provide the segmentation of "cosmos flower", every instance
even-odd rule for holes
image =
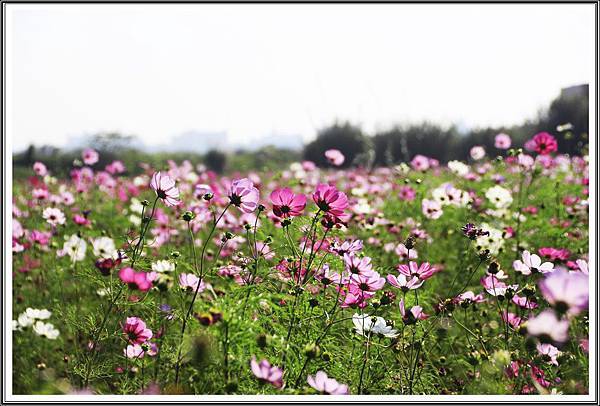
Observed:
[[[93,149],[89,148],[83,150],[82,154],[83,162],[87,165],[93,165],[98,162],[99,158],[99,154]]]
[[[324,152],[326,153],[324,154],[326,158],[329,163],[335,166],[340,166],[344,163],[345,159],[344,155],[338,150],[336,149],[330,149]]]
[[[114,240],[108,237],[100,237],[92,241],[93,252],[96,257],[104,259],[108,258],[112,258],[114,259],[118,257],[118,252],[115,246]]]
[[[170,207],[174,206],[178,206],[181,202],[179,199],[180,194],[179,190],[175,185],[175,181],[168,175],[164,174],[159,171],[153,174],[150,184],[150,186],[155,192],[158,198],[160,198],[166,206]]]
[[[473,146],[470,151],[470,155],[473,160],[480,160],[485,157],[485,149],[481,146]]]
[[[250,362],[251,371],[261,382],[265,383],[269,383],[277,388],[281,388],[283,385],[283,372],[281,368],[271,365],[268,361],[264,359],[258,363],[255,357],[253,356]]]
[[[511,138],[509,135],[502,133],[495,135],[495,144],[494,144],[496,148],[505,150],[511,147]]]
[[[410,164],[411,164],[412,168],[417,171],[425,171],[430,168],[430,163],[428,158],[422,155],[419,154],[414,156]]]
[[[146,327],[146,323],[138,317],[127,317],[125,324],[123,324],[122,329],[123,333],[126,335],[127,339],[130,344],[141,344],[146,342],[152,338],[153,334],[151,330]]]
[[[529,275],[533,273],[547,273],[552,272],[554,268],[554,264],[550,262],[546,262],[542,263],[541,259],[538,255],[529,253],[526,249],[522,254],[522,260],[515,260],[513,263],[513,267],[516,271],[520,272],[524,275]]]
[[[189,273],[183,273],[179,275],[179,284],[182,289],[187,290],[202,292],[206,287],[203,281],[200,280],[196,275]]]
[[[540,281],[538,285],[541,293],[548,303],[549,303],[560,313],[569,312],[567,313],[575,315],[588,310],[589,294],[589,277],[581,273],[573,272],[572,273],[559,269],[550,274]]]
[[[545,356],[548,363],[558,366],[557,358],[560,354],[560,351],[554,346],[548,343],[537,343],[536,348],[541,355]]]
[[[60,333],[59,330],[55,328],[53,324],[49,323],[45,323],[41,321],[36,321],[33,325],[33,330],[37,335],[45,337],[51,340],[56,340]]]
[[[61,210],[56,208],[49,207],[43,210],[42,216],[47,222],[53,226],[61,225],[65,224],[66,219],[64,214]]]
[[[536,134],[533,138],[526,143],[526,148],[530,150],[535,151],[542,155],[547,155],[558,150],[558,145],[555,137],[550,134],[546,132],[541,132]]]
[[[423,312],[423,308],[417,305],[412,307],[407,311],[405,307],[404,299],[401,299],[399,305],[400,313],[405,324],[413,324],[420,320],[425,320],[430,316]]]
[[[41,162],[35,162],[33,165],[33,169],[36,174],[37,175],[42,177],[46,176],[48,172],[46,166]]]
[[[238,208],[245,213],[252,213],[258,207],[259,193],[258,189],[254,187],[254,183],[247,178],[232,181],[229,194],[230,203]]]
[[[127,284],[130,289],[137,289],[143,292],[150,290],[152,286],[152,281],[148,277],[146,272],[135,272],[133,268],[129,267],[126,267],[121,269],[119,273],[119,277],[121,281]]]
[[[73,234],[66,240],[63,246],[62,250],[57,251],[57,255],[60,256],[68,255],[71,259],[71,261],[75,262],[79,261],[83,261],[85,257],[87,245],[85,241],[76,234]]]
[[[442,206],[440,202],[434,200],[424,199],[422,201],[422,211],[425,216],[430,219],[437,219],[441,217],[443,213]]]
[[[397,270],[402,274],[408,277],[417,277],[423,281],[432,277],[437,271],[434,267],[431,266],[428,262],[424,262],[420,265],[414,261],[410,261],[409,265],[401,264],[397,266]]]
[[[410,279],[408,279],[406,275],[402,274],[395,276],[390,274],[386,278],[389,284],[395,287],[400,289],[405,292],[421,287],[424,281],[415,276]]]
[[[513,200],[512,196],[510,191],[498,185],[495,185],[486,191],[485,195],[488,199],[497,209],[508,208],[512,204]]]
[[[335,186],[331,186],[326,184],[319,184],[313,194],[313,200],[322,212],[326,213],[338,218],[344,216],[344,210],[348,208],[348,200],[345,193],[338,191]]]
[[[370,257],[361,257],[350,254],[344,254],[343,259],[344,259],[345,267],[346,271],[350,273],[350,274],[369,275],[373,273],[373,270]]]
[[[527,332],[531,335],[539,338],[542,343],[556,343],[561,344],[566,342],[568,338],[569,321],[565,319],[559,319],[554,311],[550,309],[546,309],[535,317],[528,320],[527,325]]]
[[[356,333],[365,337],[374,334],[392,338],[398,336],[398,332],[381,317],[377,316],[370,316],[367,314],[362,315],[355,313],[352,319]]]
[[[340,384],[337,380],[328,377],[326,373],[322,371],[318,371],[314,377],[309,375],[307,379],[308,384],[322,394],[333,395],[345,395],[349,394],[348,386],[344,384]]]
[[[277,217],[282,218],[296,217],[302,214],[306,206],[306,196],[301,194],[295,195],[290,188],[276,188],[270,195],[270,199],[273,205],[273,212]]]

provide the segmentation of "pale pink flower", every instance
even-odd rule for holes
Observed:
[[[54,208],[49,208],[51,207],[44,209],[43,213],[42,214],[44,219],[50,224],[54,226],[65,224],[66,219],[64,214],[60,209]]]
[[[253,356],[250,362],[251,370],[254,375],[262,382],[271,384],[277,388],[281,388],[283,385],[282,377],[283,379],[283,372],[281,368],[271,365],[268,361],[263,359],[260,363],[257,363],[256,358]]]
[[[515,260],[513,263],[513,267],[516,271],[520,272],[524,275],[529,275],[533,273],[547,273],[552,272],[554,268],[554,264],[550,262],[546,262],[542,263],[541,259],[538,255],[529,253],[526,249],[522,254],[522,260]]]
[[[339,150],[335,149],[330,149],[326,151],[325,152],[325,156],[329,163],[330,163],[335,166],[339,166],[343,164],[345,160],[345,157]]]
[[[475,146],[471,148],[470,153],[471,158],[475,160],[480,160],[485,157],[485,149],[481,146]]]
[[[502,133],[501,133],[495,136],[495,147],[499,149],[503,149],[505,150],[511,147],[511,139],[509,135]]]
[[[229,195],[230,203],[239,208],[245,213],[251,213],[258,207],[259,193],[258,189],[254,187],[253,182],[247,178],[243,178],[232,182]]]
[[[546,309],[534,318],[528,320],[527,325],[528,334],[538,337],[543,343],[565,343],[568,339],[569,320],[564,319],[560,319],[556,316],[555,312],[549,309]]]
[[[163,201],[166,206],[178,206],[181,202],[179,199],[179,189],[175,185],[175,181],[169,176],[160,172],[160,171],[153,174],[150,184],[150,187],[155,191],[157,196]]]
[[[189,290],[201,292],[206,288],[205,283],[199,279],[196,275],[189,273],[183,273],[179,275],[179,281],[180,287],[185,290]]]
[[[48,172],[46,166],[41,162],[35,162],[33,165],[33,169],[35,173],[39,176],[43,177],[47,175]]]
[[[347,385],[338,383],[335,379],[328,377],[326,373],[322,371],[318,371],[314,376],[308,376],[307,381],[309,385],[318,391],[323,394],[334,395],[346,395],[349,393]]]

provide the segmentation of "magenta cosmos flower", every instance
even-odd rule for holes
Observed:
[[[256,358],[253,356],[250,364],[252,372],[261,382],[265,383],[269,383],[277,388],[281,388],[283,384],[282,378],[283,376],[283,372],[280,367],[273,366],[266,360],[263,359],[260,363],[257,363]]]
[[[132,289],[137,289],[141,291],[148,291],[152,286],[152,282],[147,276],[146,272],[135,272],[133,268],[129,267],[125,267],[120,270],[119,274],[119,278],[125,283]]]
[[[534,150],[538,153],[542,155],[547,155],[553,152],[557,151],[558,147],[556,139],[550,134],[546,132],[542,132],[535,135],[526,145],[529,149]]]
[[[506,149],[510,148],[511,144],[511,140],[510,136],[504,133],[501,133],[495,136],[495,147],[499,149]]]
[[[308,376],[307,381],[309,385],[318,391],[323,394],[334,395],[346,395],[349,393],[347,385],[338,383],[335,379],[328,377],[326,373],[322,371],[318,371],[314,376]]]
[[[165,174],[162,174],[160,171],[153,174],[152,179],[151,178],[150,186],[156,193],[158,197],[163,201],[165,205],[170,207],[179,205],[181,202],[179,199],[179,189],[175,186],[175,182],[172,178]]]
[[[273,205],[273,213],[280,218],[287,218],[301,215],[306,205],[306,196],[302,195],[303,194],[295,195],[290,188],[277,188],[270,195],[270,199]]]
[[[253,182],[247,178],[243,178],[232,182],[229,195],[230,203],[238,208],[245,213],[251,213],[258,207],[259,193],[258,188],[255,188]]]
[[[335,217],[344,217],[344,210],[349,206],[347,197],[344,193],[337,190],[336,187],[325,184],[319,184],[316,189],[312,197],[315,203],[316,203],[320,210]]]
[[[343,164],[345,160],[345,157],[339,150],[335,149],[330,149],[326,151],[325,152],[325,156],[329,163],[335,166],[339,166]]]
[[[588,276],[578,272],[566,272],[560,269],[550,274],[539,282],[539,288],[546,301],[552,305],[558,312],[563,313],[567,311],[571,314],[575,315],[588,309],[589,295],[589,281]]]
[[[423,310],[421,306],[413,306],[407,311],[404,303],[404,299],[400,299],[399,308],[404,324],[413,324],[420,320],[424,320],[429,317]]]
[[[86,165],[93,165],[98,162],[99,158],[99,157],[98,153],[94,150],[90,148],[87,148],[82,152],[82,156],[83,160]]]
[[[123,332],[127,337],[128,342],[131,344],[141,344],[147,341],[152,338],[153,334],[151,330],[147,328],[144,321],[137,317],[127,317],[126,321],[122,328]]]

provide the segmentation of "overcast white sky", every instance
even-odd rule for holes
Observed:
[[[403,121],[433,120],[445,124],[454,122],[466,127],[517,123],[532,116],[558,94],[562,87],[590,82],[594,73],[594,5],[307,5],[8,5],[8,28],[9,100],[13,148],[19,151],[30,143],[64,145],[71,136],[108,130],[137,135],[147,144],[159,144],[186,131],[227,132],[229,142],[242,143],[272,135],[314,137],[317,129],[337,119],[348,119],[369,131]]]

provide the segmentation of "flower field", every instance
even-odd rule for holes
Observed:
[[[337,169],[346,159],[337,149],[325,152],[330,168],[318,168],[311,161],[298,162],[281,171],[269,173],[233,173],[221,176],[186,161],[155,168],[141,163],[143,174],[132,176],[120,161],[98,168],[98,152],[86,149],[66,180],[53,177],[42,161],[34,164],[29,178],[13,182],[13,244],[13,392],[17,394],[352,394],[416,395],[491,394],[588,394],[588,158],[562,155],[552,134],[538,133],[523,146],[512,145],[508,134],[496,135],[494,151],[473,146],[468,162],[453,161],[443,164],[422,155],[395,167]]]

